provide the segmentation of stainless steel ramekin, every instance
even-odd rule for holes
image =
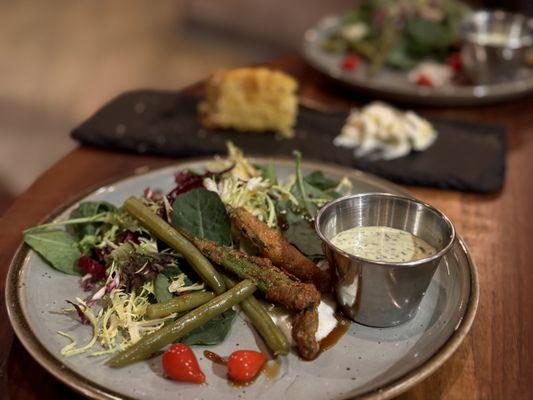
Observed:
[[[382,193],[369,193],[344,196],[325,205],[318,213],[315,224],[317,232],[321,238],[327,259],[334,272],[334,289],[339,304],[345,314],[353,320],[361,324],[378,327],[390,327],[406,322],[414,316],[429,284],[442,258],[451,248],[455,239],[455,230],[453,224],[444,214],[428,204],[411,198]],[[344,251],[332,244],[330,240],[338,233],[357,226],[384,226],[403,230],[420,237],[436,249],[437,253],[429,257],[408,262],[397,263],[376,261],[355,256]]]
[[[463,23],[461,32],[462,40],[461,56],[465,74],[474,84],[488,84],[508,81],[513,79],[519,69],[523,65],[526,49],[533,44],[533,19],[529,19],[525,15],[509,13],[500,10],[496,11],[479,11],[469,16]]]

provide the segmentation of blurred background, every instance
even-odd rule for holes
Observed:
[[[354,6],[354,0],[300,0],[296,1],[274,0],[160,0],[153,2],[133,0],[93,1],[54,0],[45,2],[25,0],[1,0],[0,5],[0,47],[2,51],[0,64],[0,215],[15,197],[27,188],[36,177],[76,145],[69,137],[69,131],[94,112],[105,102],[124,91],[136,88],[155,88],[178,89],[203,78],[215,69],[262,62],[299,49],[303,32],[324,15],[336,13]],[[532,14],[533,2],[527,0],[501,1],[488,2],[474,1],[473,5],[517,9]]]

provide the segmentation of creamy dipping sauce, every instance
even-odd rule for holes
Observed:
[[[390,262],[406,262],[421,259],[436,254],[436,249],[420,238],[408,232],[394,228],[379,226],[364,226],[360,227],[356,227],[340,232],[331,239],[331,243],[347,253],[370,260]]]
[[[480,32],[474,35],[474,40],[475,42],[480,45],[499,47],[506,47],[510,46],[515,47],[519,45],[520,39],[519,37],[513,37],[505,33],[497,32]]]

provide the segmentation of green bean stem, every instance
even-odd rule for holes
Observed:
[[[150,304],[147,308],[146,314],[148,318],[153,319],[164,317],[171,314],[191,310],[213,299],[215,296],[213,292],[193,292],[186,295],[182,295],[160,303]]]
[[[390,51],[394,44],[396,39],[395,37],[396,33],[393,22],[392,22],[389,17],[388,21],[385,21],[383,30],[378,40],[378,45],[376,50],[373,54],[371,58],[371,62],[367,72],[367,76],[371,77],[375,76],[385,63]]]
[[[239,305],[272,352],[275,355],[287,355],[290,349],[290,345],[285,336],[278,326],[273,321],[271,317],[260,302],[253,296],[250,297],[242,301]],[[223,275],[224,282],[228,288],[233,288],[237,283],[227,276]]]
[[[208,321],[246,299],[250,297],[257,288],[250,280],[244,280],[236,285],[231,289],[188,313],[182,317],[154,332],[143,337],[137,342],[123,351],[116,355],[107,362],[107,365],[113,367],[121,367],[139,361],[146,359],[167,345],[178,340],[189,333],[193,330],[203,325]]]
[[[138,199],[134,197],[131,197],[125,201],[123,208],[157,237],[184,256],[191,265],[200,276],[213,290],[218,295],[225,292],[226,288],[219,273],[215,269],[208,259],[187,239],[169,224],[159,217],[154,213]]]
[[[350,48],[350,50],[354,51],[360,55],[367,59],[372,59],[373,54],[377,50],[375,45],[372,44],[368,42],[362,41],[358,41],[356,42],[352,42],[349,44]]]

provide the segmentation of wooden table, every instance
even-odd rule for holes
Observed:
[[[508,153],[506,185],[499,194],[481,195],[414,187],[408,188],[418,197],[440,208],[452,218],[459,232],[469,245],[479,270],[481,293],[477,316],[470,334],[451,359],[437,372],[422,383],[401,396],[402,399],[512,399],[533,398],[533,290],[530,286],[533,281],[533,244],[533,129],[533,96],[501,105],[454,109],[416,109],[424,113],[476,121],[504,123],[508,129]],[[10,261],[22,238],[20,231],[36,224],[55,208],[87,191],[142,167],[157,168],[173,163],[176,159],[118,153],[80,146],[50,168],[23,194],[18,198],[1,220],[0,241],[0,283],[4,290],[5,278]],[[13,335],[7,316],[2,295],[0,311],[0,398],[14,399],[75,398],[79,396],[52,377],[32,359]],[[297,56],[289,56],[270,63],[293,74],[300,79],[302,96],[309,101],[319,101],[332,106],[350,106],[367,100],[334,84],[309,67]]]

